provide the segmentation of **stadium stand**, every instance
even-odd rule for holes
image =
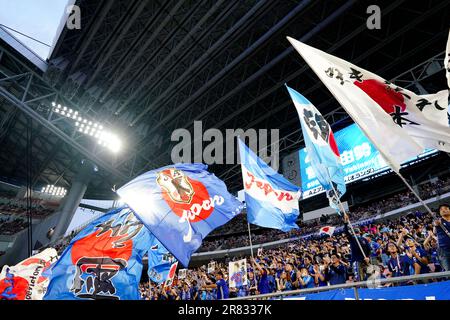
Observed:
[[[344,233],[340,233],[331,237],[325,236],[300,240],[296,240],[275,249],[266,250],[252,262],[249,256],[234,257],[235,261],[246,257],[247,262],[249,285],[230,291],[230,297],[243,296],[305,288],[330,285],[355,281],[355,271],[352,266],[352,257],[349,245],[349,235]],[[437,239],[432,230],[432,218],[427,214],[418,211],[403,216],[392,221],[380,223],[368,223],[360,227],[363,237],[369,241],[370,247],[370,262],[378,267],[382,278],[396,277],[401,275],[418,274],[442,271],[441,266],[437,257]],[[215,283],[215,273],[221,271],[227,279],[229,259],[225,257],[224,261],[217,261],[215,272],[208,274],[204,266],[188,270],[186,279],[180,280],[175,278],[171,287],[164,287],[151,282],[143,282],[140,287],[142,298],[146,300],[214,300],[217,293],[213,290],[202,288],[202,284]],[[393,261],[393,243],[397,249],[399,255],[406,261],[402,270],[397,270]],[[411,250],[417,251],[417,255],[427,260],[422,262],[412,255]],[[411,281],[408,285],[416,284]]]

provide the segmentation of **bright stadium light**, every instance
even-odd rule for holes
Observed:
[[[111,151],[115,153],[119,152],[122,147],[122,143],[118,136],[113,133],[108,131],[104,131],[103,125],[95,121],[95,119],[91,120],[84,118],[80,116],[78,111],[72,109],[57,103],[56,102],[52,102],[53,111],[56,113],[66,117],[73,120],[74,126],[77,127],[76,130],[82,134],[88,135],[93,137],[97,139],[99,144],[107,148]]]
[[[47,186],[42,188],[40,192],[45,193],[52,196],[63,197],[66,195],[67,191],[65,188],[61,187],[57,187],[53,185],[47,185]]]

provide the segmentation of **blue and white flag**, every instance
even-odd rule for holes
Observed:
[[[248,222],[254,224],[264,227],[272,228],[281,230],[285,232],[298,228],[295,222],[299,214],[299,207],[298,200],[300,196],[300,188],[294,185],[274,170],[263,161],[239,139],[239,144],[243,181]]]
[[[299,116],[308,158],[318,180],[327,193],[331,206],[339,212],[338,199],[346,192],[346,188],[344,180],[345,176],[340,159],[340,154],[332,131],[329,124],[313,104],[302,95],[296,91],[286,86],[297,110]]]
[[[169,279],[169,273],[172,267],[177,261],[174,257],[160,242],[155,236],[152,236],[152,243],[150,248],[148,252],[148,273],[149,279],[156,283],[160,284],[164,282]]]
[[[223,181],[207,171],[207,166],[199,163],[192,164],[176,164],[153,170],[139,176],[122,187],[117,192],[123,201],[129,205],[144,224],[175,257],[180,262],[187,268],[191,256],[201,245],[204,238],[214,229],[226,223],[241,212],[243,207],[242,203],[229,193]]]
[[[44,300],[92,300],[103,299],[126,300],[140,300],[139,285],[143,267],[142,260],[150,245],[150,233],[136,217],[129,208],[121,208],[105,214],[95,220],[83,230],[74,238],[51,270],[50,280]]]

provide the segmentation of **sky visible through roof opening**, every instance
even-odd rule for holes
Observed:
[[[44,60],[49,57],[55,45],[62,30],[63,24],[68,14],[66,14],[66,7],[74,3],[74,0],[0,0],[0,24],[8,28],[2,27],[20,41]],[[39,41],[39,42],[20,34],[24,34]],[[19,32],[12,31],[13,29]]]

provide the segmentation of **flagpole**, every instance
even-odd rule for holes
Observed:
[[[404,177],[398,172],[397,172],[394,170],[404,183],[410,190],[419,201],[425,208],[428,212],[434,219],[435,215],[434,212],[432,212],[428,205],[423,201],[419,195],[412,187]]]
[[[354,230],[353,226],[350,220],[350,218],[347,214],[348,219],[348,223],[351,230],[360,250],[363,255],[364,259],[368,258],[367,257],[356,234]],[[341,209],[343,214],[346,215],[346,212],[344,207],[332,182],[331,178],[329,176],[329,182],[333,190],[336,197],[338,203]]]
[[[409,189],[413,194],[425,208],[428,212],[434,219],[435,215],[431,210],[428,205],[424,202],[418,194],[412,187],[399,171],[397,171],[393,169],[394,167],[388,159],[389,158],[385,157],[383,153],[382,153],[379,148],[380,153],[385,161],[389,166],[400,178],[403,182]]]
[[[248,227],[249,239],[250,245],[251,255],[254,260],[253,248],[252,243],[252,239],[251,235],[250,226],[249,222],[247,222]]]

